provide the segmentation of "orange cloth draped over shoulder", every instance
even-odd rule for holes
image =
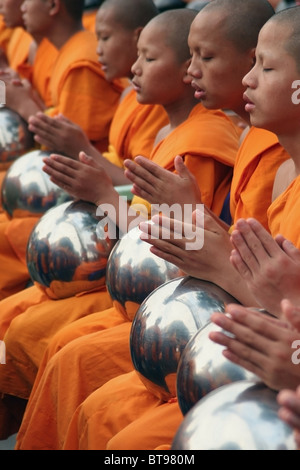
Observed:
[[[299,221],[300,199],[300,176],[298,176],[279,197],[277,197],[268,210],[268,217],[270,230],[273,237],[280,234],[290,241],[300,250],[300,225]]]
[[[242,144],[237,155],[232,179],[230,201],[230,210],[233,221],[243,218],[256,218],[268,231],[267,211],[272,201],[272,197],[273,185],[276,173],[280,165],[290,157],[285,150],[280,144],[276,135],[266,130],[251,127]]]
[[[112,119],[119,103],[121,93],[128,84],[128,80],[116,80],[110,83],[106,80],[97,56],[97,42],[95,34],[84,30],[75,34],[60,50],[53,71],[50,86],[52,101],[52,109],[48,110],[50,117],[61,113],[81,127],[89,138],[99,150],[104,151],[107,147],[109,130]]]
[[[162,403],[142,385],[140,380],[135,371],[128,371],[125,375],[116,377],[94,392],[77,408],[69,425],[66,439],[63,449],[106,449],[110,450],[151,449],[167,449],[171,444],[177,430],[183,418],[177,402],[173,400],[167,403]],[[239,217],[259,215],[261,221],[266,220],[266,214],[261,214],[258,195],[261,194],[263,201],[266,193],[260,185],[266,184],[269,204],[272,196],[272,182],[265,175],[268,169],[263,159],[270,163],[274,180],[276,171],[273,167],[274,160],[279,159],[281,163],[289,157],[278,143],[277,137],[253,128],[248,135],[244,146],[240,149],[236,162],[237,168],[235,186],[232,190],[232,194],[247,195],[247,185],[256,197],[257,204],[248,210],[247,206],[251,201],[246,197],[240,202],[236,199],[239,206]],[[84,348],[83,339],[79,338],[57,354],[52,359],[52,368],[55,359],[58,365],[57,375],[64,362],[72,357],[71,353],[77,342]],[[286,201],[283,195],[280,201],[275,201],[269,210],[269,219],[272,211],[273,219],[277,221],[277,229],[270,227],[272,233],[280,233],[279,226],[280,216],[275,217],[276,207],[285,208]],[[38,395],[42,396],[42,382],[47,383],[48,389],[51,382],[47,367],[46,373],[40,383],[39,393],[34,393],[32,399],[37,405],[36,410],[42,404],[46,409],[46,401],[38,400]],[[24,442],[21,435],[17,445],[30,447],[30,440],[26,441],[26,426],[24,426]],[[293,213],[291,207],[286,206],[286,215]],[[297,201],[297,192],[292,186],[289,191],[293,191]],[[61,384],[59,390],[62,394],[65,387]],[[259,146],[256,138],[260,136]],[[74,387],[75,380],[73,376],[72,385]],[[243,171],[243,164],[248,171]],[[127,356],[131,352],[128,347]],[[269,207],[266,202],[265,210]],[[254,183],[258,177],[258,184]],[[295,225],[291,221],[291,228]],[[82,369],[81,380],[84,373]],[[32,407],[28,409],[32,413]]]
[[[93,33],[95,33],[95,27],[97,11],[99,10],[95,9],[91,10],[88,10],[84,12],[83,17],[83,25],[85,29]]]
[[[163,107],[159,105],[143,105],[139,104],[136,98],[136,92],[132,89],[126,93],[116,111],[110,128],[109,137],[109,143],[107,151],[103,152],[103,156],[116,165],[123,168],[123,163],[125,159],[133,159],[135,156],[140,155],[150,158],[156,135],[161,128],[168,124],[168,117]]]
[[[7,27],[3,18],[3,15],[0,15],[0,47],[5,54],[6,56],[7,47],[10,39],[12,35],[14,29],[13,28],[9,28]]]
[[[52,100],[50,88],[50,83],[52,75],[53,68],[59,52],[58,50],[48,39],[44,38],[38,46],[36,52],[32,68],[32,72],[29,78],[34,89],[38,92],[46,107],[47,108],[52,106]]]
[[[23,64],[27,63],[29,54],[30,47],[33,41],[32,36],[25,30],[21,27],[16,27],[18,28],[14,28],[6,50],[7,55],[7,59],[10,67],[16,71],[18,71],[18,67],[22,66]]]
[[[42,360],[23,421],[18,438],[20,448],[40,448],[44,446],[48,449],[62,448],[69,422],[78,405],[91,393],[112,378],[129,371],[133,369],[129,347],[129,341],[131,325],[131,319],[120,312],[115,306],[105,312],[99,312],[79,320],[63,329],[51,340]],[[182,154],[188,167],[195,174],[201,188],[205,186],[205,198],[219,210],[229,189],[222,186],[221,177],[231,172],[238,146],[237,134],[230,120],[221,112],[207,112],[199,103],[184,123],[176,128],[153,149],[151,160],[174,172],[174,156]],[[12,321],[4,340],[9,341],[7,365],[12,374],[4,380],[0,370],[0,390],[12,393],[13,388],[6,385],[18,382],[18,388],[14,393],[22,391],[24,396],[26,381],[21,388],[21,377],[28,374],[24,367],[24,362],[20,355],[20,346],[14,348],[9,338],[16,340],[16,329],[24,330],[25,323],[20,317]],[[26,344],[23,357],[28,359],[32,345]],[[219,200],[214,195],[214,189],[207,186],[213,181],[216,192],[220,187]],[[67,390],[74,390],[72,397],[66,400]],[[37,409],[41,411],[39,423],[35,422]],[[208,131],[214,135],[213,139],[205,139]],[[9,357],[13,350],[18,350],[18,356]],[[57,403],[64,403],[64,413],[60,412],[61,408]],[[219,169],[219,165],[225,166],[224,172]],[[60,380],[64,376],[64,383]],[[45,427],[47,421],[47,432]]]
[[[33,80],[38,81],[40,91],[44,90],[46,99],[52,106],[49,112],[52,116],[61,113],[81,126],[91,140],[100,146],[107,144],[108,132],[112,118],[119,102],[120,96],[127,81],[117,81],[112,84],[106,81],[97,57],[96,51],[97,43],[95,35],[87,31],[81,31],[73,36],[62,48],[55,57],[50,80],[48,76],[49,70],[44,76],[44,84],[37,75],[42,66],[41,63],[46,49],[51,49],[51,56],[55,55],[55,50],[45,42],[42,45],[42,51],[38,52],[35,64],[36,70],[32,76]],[[13,219],[0,226],[2,244],[0,254],[1,264],[3,253],[5,268],[0,275],[0,300],[19,291],[27,285],[29,278],[25,256],[29,235],[40,217],[25,217],[21,219]]]

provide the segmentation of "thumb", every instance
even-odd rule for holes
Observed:
[[[177,155],[174,160],[174,167],[178,175],[182,178],[186,178],[190,179],[192,175],[189,170],[185,164],[183,159],[181,156]]]
[[[202,228],[204,228],[204,210],[197,208],[192,214],[192,223],[196,226]]]
[[[79,161],[85,164],[91,166],[95,166],[93,165],[94,161],[93,158],[87,155],[85,152],[81,151],[79,154]]]
[[[300,331],[300,308],[295,306],[294,304],[287,299],[283,299],[281,303],[282,312],[285,318],[291,323],[293,327]]]

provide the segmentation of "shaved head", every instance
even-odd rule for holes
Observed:
[[[221,26],[224,31],[224,36],[240,50],[244,52],[256,47],[258,35],[262,27],[275,13],[273,8],[268,0],[211,0],[200,12],[220,11],[224,12],[224,18],[223,23]]]
[[[122,25],[126,29],[130,30],[134,30],[139,27],[143,27],[154,17],[159,13],[158,10],[152,0],[104,0],[100,8],[102,10],[106,8],[114,8],[114,18],[117,23]]]
[[[198,11],[190,9],[180,9],[168,10],[160,14],[150,22],[156,26],[161,27],[165,34],[166,45],[173,49],[178,59],[178,63],[182,63],[190,58],[190,50],[188,44],[188,38],[191,24],[198,13]]]
[[[270,21],[285,26],[290,29],[290,36],[285,45],[284,46],[287,51],[295,60],[297,65],[297,69],[298,69],[300,73],[300,6],[295,6],[297,7],[292,7],[285,10],[281,11],[272,17]]]

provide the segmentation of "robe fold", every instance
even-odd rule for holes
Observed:
[[[273,184],[278,169],[281,164],[290,157],[285,150],[280,144],[276,135],[266,130],[252,127],[241,145],[237,156],[233,174],[231,189],[230,210],[233,220],[237,220],[240,218],[256,218],[269,231],[268,225],[267,211],[272,201]]]

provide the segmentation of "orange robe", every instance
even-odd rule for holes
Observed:
[[[49,113],[53,116],[58,113],[62,113],[81,126],[91,140],[98,146],[107,142],[108,130],[115,111],[118,105],[121,93],[125,85],[126,81],[117,81],[112,84],[106,81],[97,57],[96,51],[97,43],[95,35],[87,31],[81,31],[69,40],[55,56],[55,49],[45,41],[41,44],[42,50],[38,52],[35,63],[35,71],[31,77],[38,85],[40,91],[44,91],[47,103],[53,105]],[[0,300],[17,292],[24,288],[30,280],[25,259],[28,238],[33,228],[38,221],[40,217],[34,216],[20,219],[13,219],[4,224],[0,224],[1,242],[0,262],[2,266],[2,256],[5,256],[5,268],[0,275]],[[44,82],[40,73],[45,50],[49,50],[52,60],[54,55],[54,62],[51,73],[51,78],[49,82],[49,68],[45,67]]]
[[[63,443],[70,419],[77,406],[92,392],[113,377],[132,370],[129,342],[131,323],[130,319],[113,307],[106,311],[99,312],[79,320],[60,331],[51,341],[41,362],[28,407],[19,435],[19,448],[44,448],[51,449],[62,448]],[[199,103],[184,123],[179,126],[154,148],[151,159],[169,170],[174,172],[174,157],[179,154],[185,157],[186,164],[196,176],[207,203],[220,210],[229,188],[230,178],[229,176],[227,186],[222,184],[226,176],[230,174],[237,150],[237,137],[236,132],[230,121],[223,113],[207,111]],[[4,380],[10,384],[18,382],[19,393],[21,389],[20,379],[26,371],[18,366],[22,364],[19,357],[9,357],[14,348],[9,339],[15,340],[18,334],[14,327],[18,321],[18,329],[24,330],[19,321],[22,318],[13,320],[4,339],[5,343],[9,342],[7,360],[7,364],[14,374]],[[5,388],[0,369],[0,390],[12,394],[12,387]],[[30,345],[26,345],[26,354],[27,362],[30,352]],[[67,399],[67,392],[71,388],[75,393]],[[214,139],[206,139],[207,132],[213,133]],[[37,409],[40,413],[39,424],[35,421]],[[47,432],[45,433],[44,424],[47,420]],[[88,374],[82,380],[82,372]],[[60,413],[62,402],[64,413]],[[60,381],[63,376],[65,382]],[[24,385],[21,392],[25,392]]]
[[[233,221],[243,218],[256,218],[268,230],[267,210],[272,201],[272,195],[274,179],[277,171],[279,167],[286,159],[290,158],[286,151],[280,144],[276,135],[266,130],[252,127],[241,145],[236,159],[231,186],[230,211]]]
[[[7,59],[10,67],[16,71],[18,71],[18,68],[28,62],[29,50],[33,40],[32,36],[25,30],[21,27],[13,28],[13,32],[9,41],[7,45]]]
[[[4,52],[6,56],[7,46],[8,44],[13,32],[13,28],[8,28],[5,23],[3,17],[3,15],[0,15],[0,47]]]
[[[268,217],[270,230],[273,237],[280,234],[289,240],[300,250],[300,223],[298,228],[299,215],[298,206],[300,211],[300,200],[299,196],[300,192],[300,176],[298,176],[279,197],[277,197],[268,210]]]
[[[84,12],[83,17],[83,25],[85,29],[92,32],[93,33],[95,33],[95,27],[97,11],[99,10],[95,9],[91,9],[93,10],[88,10]]]
[[[90,140],[103,152],[107,147],[109,130],[112,119],[119,103],[121,93],[128,84],[128,80],[116,80],[110,83],[106,80],[97,56],[97,42],[95,34],[84,30],[77,33],[66,42],[60,50],[53,70],[50,85],[52,101],[52,109],[48,111],[51,116],[61,113],[71,120],[77,123],[84,131]]]
[[[168,448],[171,444],[175,434],[183,418],[176,399],[165,403],[149,392],[141,382],[136,372],[132,371],[114,378],[94,392],[77,408],[70,423],[63,449],[85,449],[134,450]],[[261,176],[257,181],[266,182],[270,202],[271,200],[271,188],[269,178],[265,178],[266,168],[263,161],[264,156],[272,161],[271,152],[274,151],[274,158],[290,158],[278,146],[274,137],[267,134],[264,147],[262,132],[259,151],[257,147],[257,131],[248,133],[247,140],[240,150],[237,157],[234,172],[242,178],[241,184],[237,182],[231,196],[234,200],[238,201],[235,191],[239,193],[241,200],[239,217],[249,213],[247,207],[242,211],[242,204],[248,201],[246,197],[242,198],[243,192],[247,188],[243,185],[245,177],[243,166],[253,171],[253,181],[250,181],[250,175],[246,173],[248,186],[256,189],[255,180],[260,174],[259,170],[261,167]],[[54,371],[54,359],[57,366],[56,374],[62,371],[63,363],[67,364],[72,358],[76,343],[83,348],[84,339],[81,338],[68,345],[68,350],[63,348],[51,361],[51,366]],[[49,390],[51,373],[47,367],[44,376],[38,384],[39,388],[29,401],[29,412],[33,413],[35,409],[30,407],[31,399],[36,406],[36,412],[41,406],[46,408],[46,402],[41,399],[42,395],[43,383]],[[18,448],[30,446],[30,433],[26,434],[25,426],[18,439]],[[252,216],[265,220],[266,215],[261,213],[259,203],[251,209]],[[89,336],[86,342],[95,338],[99,341],[101,333]],[[286,208],[286,215],[291,214],[292,209],[289,204]],[[60,385],[58,393],[63,393],[64,386]],[[80,373],[80,381],[84,376],[84,367]],[[285,201],[283,197],[280,207],[285,207]],[[249,166],[250,161],[256,161],[255,165]],[[260,192],[264,196],[263,188],[257,188]],[[129,347],[123,351],[128,355]],[[73,387],[75,380],[73,376],[71,383]],[[296,190],[294,190],[295,200],[297,201]],[[88,353],[86,348],[80,352]],[[24,432],[24,441],[22,441],[22,432]],[[269,217],[274,202],[269,211]],[[41,370],[38,377],[42,376]],[[57,380],[55,387],[59,385]],[[92,347],[90,342],[90,352]],[[56,395],[57,391],[51,396]]]

